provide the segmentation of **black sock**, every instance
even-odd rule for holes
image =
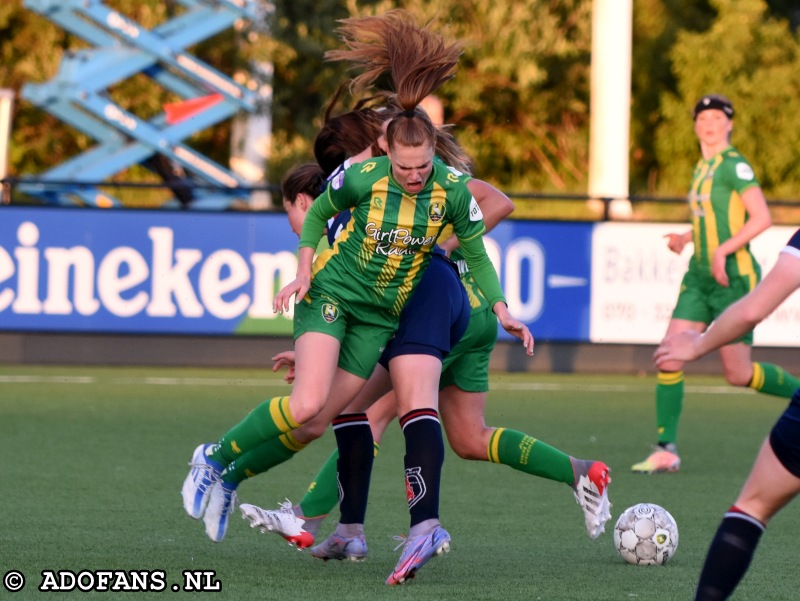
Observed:
[[[338,468],[338,477],[340,497],[340,524],[363,524],[367,505],[371,472],[374,456],[374,450],[372,433],[365,413],[340,415],[332,423],[339,451]]]
[[[416,524],[431,519],[439,519],[439,493],[442,467],[444,459],[444,447],[441,429],[437,411],[433,409],[412,410],[399,419],[406,440],[405,469],[406,489],[412,527]]]
[[[762,523],[733,506],[725,515],[709,548],[701,574],[694,601],[722,601],[730,596],[748,569],[755,551],[765,527]]]

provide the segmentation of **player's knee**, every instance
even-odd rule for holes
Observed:
[[[320,403],[306,397],[300,396],[292,396],[290,399],[290,408],[291,416],[298,424],[304,424],[314,418],[319,412],[321,408]]]
[[[752,371],[746,371],[726,369],[724,371],[724,375],[728,383],[733,386],[742,387],[747,387],[752,378]]]
[[[486,447],[480,444],[480,438],[476,437],[472,438],[468,437],[459,438],[459,436],[449,439],[451,448],[459,458],[467,460],[487,460]]]
[[[319,438],[324,434],[327,429],[327,424],[317,423],[316,420],[311,420],[303,425],[303,426],[294,432],[302,432],[302,442],[306,443]]]

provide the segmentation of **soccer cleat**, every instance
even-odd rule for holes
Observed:
[[[643,461],[632,466],[631,469],[634,473],[651,474],[662,473],[670,473],[679,471],[681,461],[674,443],[670,443],[664,447],[660,446],[656,446],[651,454]]]
[[[405,539],[401,556],[393,571],[386,581],[386,585],[397,585],[415,577],[417,571],[422,567],[433,557],[450,551],[450,534],[440,526],[436,526],[431,532],[411,538]]]
[[[213,485],[219,480],[222,469],[221,465],[208,459],[205,452],[212,444],[201,444],[195,450],[189,464],[191,468],[183,484],[182,490],[183,506],[188,515],[195,519],[200,519],[203,515],[207,506],[210,492]]]
[[[215,542],[221,542],[224,538],[228,529],[229,517],[230,512],[234,510],[237,502],[236,486],[225,482],[220,481],[213,485],[209,497],[208,503],[203,518],[207,535]]]
[[[343,537],[334,532],[328,538],[318,545],[311,548],[309,552],[313,557],[327,561],[331,559],[341,560],[362,561],[367,557],[367,547],[364,535],[360,534],[354,537]]]
[[[578,461],[574,462],[576,469],[576,481],[573,485],[574,497],[583,510],[587,532],[591,539],[596,539],[605,531],[605,523],[611,518],[610,510],[611,506],[608,497],[608,486],[611,481],[609,474],[609,469],[602,461],[586,462]]]
[[[292,510],[292,503],[287,499],[278,510],[266,510],[251,504],[241,504],[240,509],[243,518],[249,520],[251,528],[258,528],[265,533],[269,531],[274,532],[299,549],[310,547],[314,542],[314,536],[302,528],[305,522],[302,518],[297,517]]]

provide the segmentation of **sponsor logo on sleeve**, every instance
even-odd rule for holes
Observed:
[[[483,215],[477,202],[473,197],[470,203],[469,217],[470,221],[478,221],[483,219]]]
[[[754,179],[754,173],[750,165],[746,163],[741,162],[736,164],[736,174],[739,179],[746,180],[748,181]]]
[[[334,190],[339,190],[342,186],[344,182],[345,176],[345,171],[342,171],[335,175],[331,182],[331,185]]]

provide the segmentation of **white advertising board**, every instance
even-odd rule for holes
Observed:
[[[687,223],[647,224],[619,223],[603,223],[596,226],[593,233],[592,254],[590,341],[601,343],[630,343],[657,344],[663,336],[678,294],[680,283],[691,255],[691,244],[678,256],[668,250],[664,236],[669,233],[683,233],[690,227]],[[763,346],[800,346],[800,294],[796,293],[755,330],[755,344]],[[751,246],[764,274],[773,266],[779,252],[797,228],[786,226],[775,226],[758,236]]]

